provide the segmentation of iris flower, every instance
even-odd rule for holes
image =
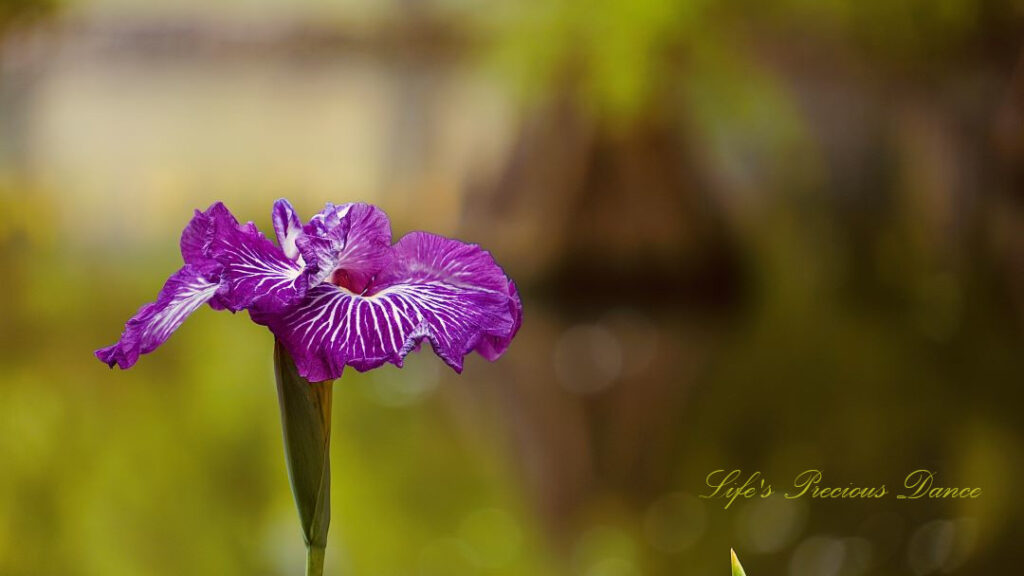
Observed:
[[[322,576],[330,513],[330,480],[329,449],[332,383],[348,365],[362,372],[389,362],[401,367],[404,357],[427,339],[438,356],[460,373],[465,355],[475,351],[492,361],[505,351],[521,325],[522,307],[515,286],[487,252],[474,245],[424,232],[411,232],[392,244],[391,226],[384,212],[368,203],[332,204],[303,224],[287,200],[278,200],[273,207],[272,219],[278,242],[274,245],[251,222],[241,225],[221,202],[196,213],[182,233],[180,245],[185,265],[169,277],[154,303],[145,304],[127,323],[118,343],[96,351],[96,356],[112,367],[131,368],[141,355],[154,351],[194,312],[205,304],[217,310],[247,310],[252,320],[269,328],[276,338],[274,361],[289,474],[307,548],[306,576]]]
[[[522,308],[515,286],[487,252],[475,245],[424,232],[411,232],[393,244],[389,221],[383,210],[363,202],[328,206],[303,225],[288,200],[276,201],[271,215],[278,242],[275,246],[251,222],[242,225],[221,202],[195,214],[180,238],[184,266],[169,278],[154,303],[144,305],[128,322],[118,342],[95,353],[102,362],[125,369],[166,341],[188,316],[207,303],[214,309],[248,310],[253,321],[268,327],[294,360],[300,376],[313,383],[338,378],[346,365],[363,372],[389,362],[401,367],[404,357],[426,338],[436,354],[457,372],[462,370],[464,355],[474,351],[493,361],[506,350],[521,324]]]

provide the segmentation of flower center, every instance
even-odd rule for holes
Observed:
[[[350,273],[346,270],[338,268],[328,277],[328,282],[336,286],[342,287],[354,294],[363,294],[369,286],[369,279],[360,274]]]

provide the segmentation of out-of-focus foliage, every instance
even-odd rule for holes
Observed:
[[[704,36],[699,25],[707,8],[707,1],[677,2],[666,0],[640,0],[636,2],[588,2],[567,0],[555,2],[502,3],[503,9],[492,13],[493,26],[502,33],[497,48],[498,59],[515,70],[514,77],[525,83],[528,91],[543,93],[552,87],[565,88],[564,82],[582,81],[584,91],[593,101],[589,103],[600,113],[612,115],[635,114],[648,103],[656,83],[665,81],[672,67],[663,57],[683,37]]]
[[[28,23],[50,15],[59,4],[59,0],[0,0],[0,34],[9,27]]]
[[[596,111],[611,115],[636,115],[652,104],[652,95],[675,83],[699,83],[720,66],[706,60],[707,53],[735,53],[741,49],[756,67],[756,44],[766,32],[771,38],[791,34],[802,40],[817,38],[832,43],[844,43],[890,65],[901,66],[911,62],[931,61],[938,67],[944,59],[956,58],[971,38],[984,33],[983,28],[989,18],[1020,18],[1021,5],[1013,0],[978,2],[971,0],[930,1],[926,0],[849,2],[842,0],[783,0],[769,3],[747,0],[640,0],[636,2],[562,0],[554,1],[501,2],[482,19],[498,31],[497,54],[531,94],[581,79],[584,93]],[[745,81],[759,82],[756,76],[734,75],[734,88],[739,89]]]

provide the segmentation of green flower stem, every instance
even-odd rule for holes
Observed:
[[[332,381],[311,383],[300,376],[291,357],[280,343],[276,341],[274,355],[277,386],[281,413],[285,453],[292,490],[299,516],[307,549],[306,575],[322,576],[330,515],[330,473],[329,452],[331,420]]]
[[[306,576],[322,576],[325,553],[325,549],[320,547],[308,546],[307,549],[306,572]]]

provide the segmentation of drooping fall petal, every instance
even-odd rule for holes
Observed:
[[[457,372],[462,370],[464,356],[476,349],[491,360],[505,350],[521,324],[521,304],[512,284],[488,253],[478,247],[432,234],[418,232],[407,235],[395,245],[389,267],[381,271],[368,294],[356,294],[346,288],[325,283],[311,289],[300,305],[280,315],[255,313],[253,319],[268,326],[290,351],[301,375],[312,382],[338,378],[346,365],[364,372],[388,362],[401,366],[404,357],[423,340],[428,340],[437,354]]]
[[[123,369],[131,368],[141,354],[149,353],[165,342],[190,314],[209,301],[216,295],[219,285],[208,280],[189,264],[169,277],[155,302],[144,305],[127,323],[119,341],[113,345],[96,351],[97,358],[111,366],[116,365]]]

